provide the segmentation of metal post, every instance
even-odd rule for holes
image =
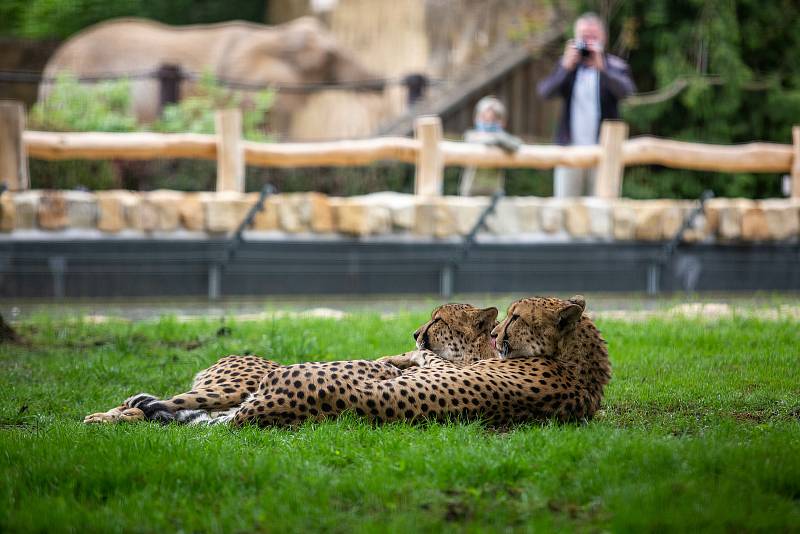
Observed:
[[[67,261],[65,256],[52,256],[48,258],[48,263],[53,279],[53,297],[57,299],[63,299],[65,296],[65,275],[67,267]]]
[[[462,243],[460,250],[453,255],[442,267],[440,274],[440,293],[443,297],[448,298],[452,295],[455,283],[456,271],[458,265],[466,259],[470,251],[476,240],[477,234],[485,225],[487,217],[494,212],[499,201],[504,195],[503,191],[496,191],[492,197],[489,204],[480,215],[471,230],[465,237]]]
[[[440,275],[440,295],[445,298],[449,298],[453,295],[454,275],[454,267],[452,263],[448,263],[443,266]]]
[[[218,263],[213,263],[209,265],[208,276],[208,299],[212,301],[218,300],[220,296],[221,272],[221,265]]]
[[[659,286],[659,282],[660,264],[657,262],[653,262],[648,266],[647,277],[647,294],[652,296],[658,294],[660,289]]]

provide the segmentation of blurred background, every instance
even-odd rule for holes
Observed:
[[[0,293],[6,299],[180,295],[211,296],[289,293],[441,293],[480,291],[729,291],[734,290],[797,291],[800,223],[800,130],[792,131],[800,122],[800,4],[790,0],[608,0],[600,1],[468,0],[117,0],[5,0],[0,6],[0,100],[22,104],[24,124],[19,151],[24,162],[25,187],[10,185],[0,204]],[[535,88],[558,66],[578,15],[594,11],[607,28],[605,51],[627,63],[636,91],[620,100],[619,117],[628,126],[624,139],[643,136],[714,145],[758,144],[729,156],[749,160],[748,164],[673,164],[661,157],[619,166],[618,188],[609,198],[553,202],[553,164],[515,164],[513,150],[532,161],[549,150],[563,104],[560,98],[544,99]],[[434,196],[420,195],[421,156],[380,157],[365,163],[255,165],[248,155],[230,197],[222,195],[220,163],[212,157],[67,157],[59,150],[74,150],[74,138],[49,137],[34,151],[37,132],[182,133],[215,134],[217,109],[241,109],[241,146],[275,146],[284,155],[319,142],[419,138],[414,122],[424,116],[438,116],[444,141],[460,141],[476,124],[476,104],[491,94],[506,107],[502,128],[516,143],[508,155],[493,147],[473,153],[454,144],[439,160]],[[502,200],[485,195],[453,201],[469,167],[498,167],[503,176]],[[566,152],[600,164],[611,157],[591,150]],[[252,208],[268,183],[271,196],[264,213]],[[344,145],[318,145],[320,152]]]
[[[236,82],[273,88],[289,102],[266,102],[256,112],[270,111],[244,134],[253,139],[314,140],[411,133],[411,108],[441,115],[446,135],[458,139],[471,124],[474,104],[485,94],[499,95],[511,111],[507,130],[529,142],[550,142],[559,103],[539,98],[534,88],[560,55],[576,14],[593,9],[609,22],[609,51],[627,60],[639,91],[649,96],[624,105],[621,112],[633,135],[642,134],[709,143],[738,143],[756,140],[787,142],[800,114],[800,37],[797,30],[800,6],[792,1],[642,1],[564,2],[509,0],[408,0],[403,2],[356,0],[119,1],[111,4],[97,0],[5,0],[0,9],[0,98],[22,100],[29,109],[35,104],[46,65],[61,44],[93,24],[120,17],[140,17],[172,25],[183,25],[238,20],[278,26],[308,15],[318,21],[304,54],[339,53],[358,65],[337,84],[336,73],[304,72],[289,83],[275,83],[282,73],[246,76],[217,72],[214,88],[237,88]],[[110,188],[211,190],[215,171],[212,163],[196,162],[30,162],[32,188]],[[96,80],[106,98],[85,110],[77,86],[65,81],[58,97],[71,104],[58,116],[32,114],[30,128],[53,130],[130,131],[140,129],[171,131],[187,127],[192,109],[156,123],[135,121],[124,89],[147,69],[146,58],[131,58],[127,65],[106,65],[104,75],[123,78],[117,82]],[[627,170],[622,193],[630,198],[694,198],[710,187],[719,196],[761,198],[781,196],[781,180],[777,174],[694,172],[647,166]],[[412,191],[412,171],[405,165],[382,165],[356,169],[297,168],[286,170],[248,168],[247,190],[257,190],[266,178],[285,191],[317,191],[337,195],[361,194],[379,190]],[[552,195],[549,172],[515,169],[507,177],[507,195]],[[455,193],[460,169],[448,168],[444,192]],[[111,47],[123,45],[127,35],[118,32]],[[336,69],[334,58],[318,69]],[[346,82],[362,82],[358,90]]]

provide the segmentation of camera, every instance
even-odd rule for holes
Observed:
[[[586,42],[582,40],[576,40],[574,44],[575,48],[579,51],[582,58],[587,58],[591,55],[591,51],[588,46]]]

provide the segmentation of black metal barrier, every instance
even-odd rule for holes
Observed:
[[[229,243],[223,240],[90,239],[56,241],[14,240],[0,241],[0,299],[30,298],[187,297],[208,297],[209,272],[224,256]],[[357,239],[316,239],[308,240],[243,241],[219,279],[218,296],[252,296],[286,294],[440,294],[442,268],[463,250],[461,244]],[[631,243],[490,244],[478,242],[458,266],[458,276],[453,278],[452,293],[506,292],[526,294],[545,294],[555,292],[647,292],[650,269],[663,258],[663,243]],[[800,248],[799,244],[682,244],[680,254],[689,254],[703,265],[693,289],[700,291],[800,291]],[[664,292],[684,290],[673,261],[664,265],[658,290]]]

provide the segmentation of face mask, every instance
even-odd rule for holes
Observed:
[[[500,124],[480,121],[475,121],[475,130],[481,132],[501,132],[502,128]]]

